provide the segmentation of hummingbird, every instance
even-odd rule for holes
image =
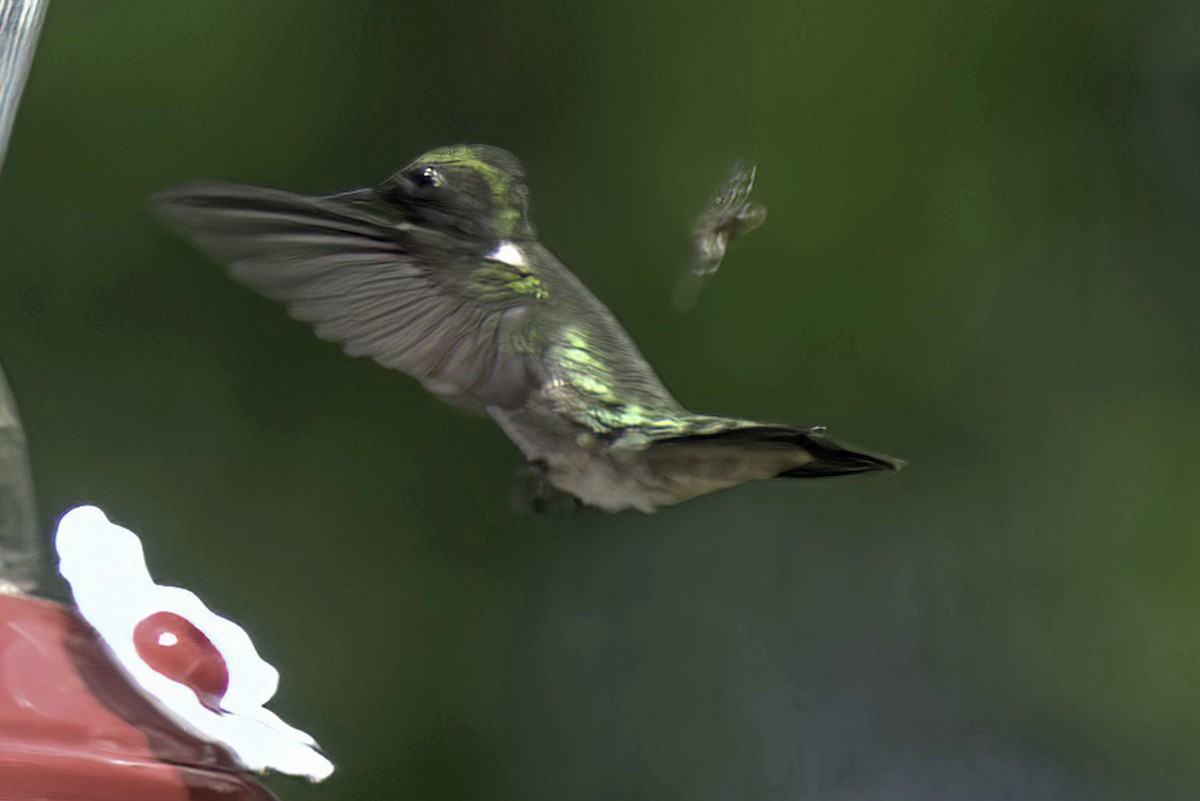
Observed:
[[[901,468],[902,461],[838,445],[819,427],[805,428],[690,412],[673,397],[616,318],[536,237],[523,166],[510,152],[488,145],[457,145],[428,151],[375,186],[315,197],[260,187],[214,182],[189,183],[157,194],[153,203],[167,222],[214,259],[227,265],[234,279],[285,305],[291,316],[312,325],[318,337],[340,343],[348,356],[366,357],[416,378],[432,393],[460,407],[490,417],[524,455],[528,500],[536,511],[564,493],[578,505],[614,512],[631,509],[646,513],[754,479],[823,477]]]
[[[689,268],[679,279],[672,294],[672,304],[676,311],[685,312],[693,308],[705,283],[715,275],[733,238],[756,229],[766,220],[767,207],[749,200],[756,176],[756,166],[745,160],[738,160],[735,164],[727,180],[715,191],[706,208],[698,217],[693,226],[694,257]]]

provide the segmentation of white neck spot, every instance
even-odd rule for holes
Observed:
[[[507,240],[502,240],[495,250],[485,256],[486,259],[503,263],[516,267],[528,267],[528,263],[522,250],[512,242]]]

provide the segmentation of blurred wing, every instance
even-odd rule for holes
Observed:
[[[694,257],[691,266],[679,279],[673,292],[672,305],[678,311],[688,311],[694,306],[705,284],[717,271],[733,238],[758,228],[766,218],[766,208],[749,200],[756,176],[756,166],[747,161],[738,160],[726,181],[716,190],[706,209],[697,219],[693,227]]]
[[[526,360],[510,346],[523,335],[534,296],[522,290],[529,279],[506,264],[483,261],[484,244],[463,242],[397,220],[370,190],[323,197],[308,197],[275,190],[229,184],[207,183],[181,186],[155,196],[155,207],[175,226],[215,258],[230,265],[233,277],[286,306],[291,316],[312,324],[320,337],[342,343],[350,356],[365,356],[420,379],[429,390],[478,412],[493,404],[505,408],[519,404],[533,382]]]

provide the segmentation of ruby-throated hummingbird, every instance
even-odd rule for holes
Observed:
[[[294,317],[312,324],[320,337],[342,343],[348,355],[364,356],[418,378],[428,390],[456,404],[490,416],[525,455],[530,473],[581,503],[612,512],[630,508],[647,512],[753,479],[818,477],[900,468],[901,461],[844,448],[824,436],[823,431],[693,413],[671,395],[610,311],[536,239],[523,170],[515,156],[493,146],[442,147],[423,155],[376,186],[327,196],[306,196],[270,189],[221,183],[193,183],[156,195],[156,206],[168,220],[218,260],[229,264],[235,279],[284,304]]]
[[[699,215],[693,227],[695,254],[689,269],[678,280],[672,295],[672,304],[677,311],[686,312],[694,306],[704,285],[715,275],[733,238],[758,228],[766,220],[767,211],[765,207],[749,200],[756,176],[756,167],[748,161],[738,160],[728,179],[716,190],[704,212]]]

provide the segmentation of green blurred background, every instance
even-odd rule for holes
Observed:
[[[1200,786],[1200,314],[1200,4],[1176,2],[641,2],[571,3],[58,2],[51,6],[0,183],[0,357],[23,410],[46,527],[73,502],[91,501],[143,535],[156,576],[198,590],[214,608],[244,623],[284,675],[276,711],[317,736],[340,767],[324,786],[271,780],[285,801],[347,799],[1194,799]],[[910,460],[900,476],[748,485],[653,515],[521,517],[507,511],[508,480],[520,457],[493,425],[440,404],[409,378],[345,356],[165,232],[147,210],[151,192],[191,178],[218,178],[320,193],[368,184],[432,146],[467,141],[500,144],[525,160],[542,239],[616,312],[679,398],[697,410],[829,426],[833,434]],[[756,159],[768,224],[738,243],[693,313],[672,314],[667,297],[689,254],[689,222],[737,156]]]

